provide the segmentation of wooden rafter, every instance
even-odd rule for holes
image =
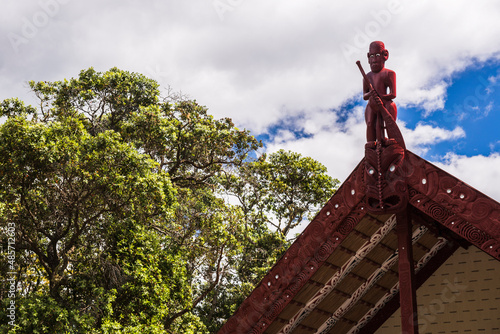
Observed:
[[[280,330],[279,334],[288,334],[292,332],[302,320],[306,318],[335,288],[346,276],[350,274],[353,269],[368,255],[396,225],[396,217],[393,215],[385,222],[383,226],[378,229],[364,245],[360,247],[356,253],[348,260],[345,263],[327,282],[290,320],[287,325]]]
[[[399,280],[377,303],[374,307],[367,312],[347,334],[358,334],[363,327],[372,320],[375,315],[391,300],[399,293]],[[439,251],[449,243],[445,238],[438,238],[438,240],[431,249],[431,250],[424,255],[415,266],[415,272],[417,273],[433,258],[434,258]]]
[[[323,334],[328,333],[329,330],[356,304],[377,281],[396,263],[399,257],[399,251],[395,251],[392,255],[389,256],[379,269],[372,273],[365,283],[360,286],[352,295],[349,299],[344,302],[333,314],[333,315],[324,322],[319,328],[316,333],[319,334]],[[413,232],[412,239],[412,243],[417,242],[427,231],[427,227],[421,226]]]

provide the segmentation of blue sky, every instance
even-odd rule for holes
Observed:
[[[500,62],[490,62],[486,63],[478,63],[453,76],[450,80],[448,88],[446,92],[447,98],[443,109],[432,112],[429,116],[422,110],[417,107],[400,108],[399,118],[406,123],[408,127],[413,128],[421,121],[451,130],[460,126],[465,132],[466,136],[455,141],[436,143],[427,154],[430,157],[440,157],[451,151],[461,155],[472,156],[480,154],[487,155],[500,152],[500,132],[498,128],[500,124],[500,83],[499,79],[500,71]]]
[[[207,107],[215,117],[231,117],[238,127],[246,128],[265,141],[267,152],[289,149],[314,158],[325,165],[331,175],[343,181],[362,158],[365,139],[364,102],[361,98],[361,76],[354,62],[360,59],[366,71],[369,67],[366,58],[369,43],[374,40],[383,40],[390,54],[386,66],[397,73],[397,90],[398,122],[410,150],[434,163],[495,199],[500,200],[500,81],[500,1],[484,0],[474,3],[464,0],[418,1],[396,0],[365,0],[345,2],[324,0],[208,0],[172,1],[94,0],[38,0],[34,1],[3,1],[0,6],[0,99],[18,97],[30,103],[36,102],[25,85],[28,80],[58,80],[77,76],[80,70],[92,67],[101,72],[114,67],[144,74],[158,81],[163,88],[182,92]]]
[[[496,62],[477,63],[456,74],[449,80],[446,92],[446,100],[443,107],[430,112],[418,106],[407,105],[398,107],[398,120],[406,125],[410,129],[414,129],[419,124],[428,124],[452,131],[458,127],[464,130],[464,135],[453,141],[434,142],[425,153],[426,158],[439,159],[451,151],[457,154],[469,156],[480,155],[487,155],[500,152],[500,61]],[[272,140],[280,130],[293,130],[296,138],[308,138],[313,135],[289,125],[288,120],[282,120],[267,129],[266,133],[258,137],[264,141]],[[341,106],[340,110],[331,110],[338,114],[341,122],[346,120],[347,115],[345,112],[357,106],[366,107],[366,102],[359,96],[357,100],[351,101]]]

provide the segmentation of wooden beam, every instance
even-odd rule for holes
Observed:
[[[376,332],[391,316],[400,306],[399,289],[398,285],[398,291],[392,298],[388,298],[379,304],[376,312],[371,315],[370,319],[360,326],[358,331],[349,332],[349,334],[371,334]],[[416,272],[417,289],[440,267],[450,258],[459,247],[459,243],[452,241],[448,241],[438,252],[435,256],[429,258],[429,260],[427,264],[420,261],[417,265]]]
[[[365,326],[369,324],[381,310],[385,308],[388,303],[393,302],[395,296],[398,296],[397,301],[399,301],[399,282],[397,282],[376,304],[373,308],[368,311],[347,334],[372,333],[376,330],[371,330],[365,331]],[[429,267],[428,263],[434,261],[437,255],[445,246],[452,247],[446,239],[440,237],[430,250],[421,258],[415,266],[416,282],[418,287],[421,280],[422,275],[418,275],[423,268]],[[432,270],[433,273],[436,270]]]
[[[408,211],[404,210],[405,211],[396,214],[397,220],[396,232],[398,236],[399,268],[399,279],[402,333],[407,334],[418,334],[418,318],[416,294],[415,276],[413,258],[413,249],[411,235],[412,226]]]
[[[391,216],[371,237],[363,246],[359,248],[357,252],[344,264],[306,304],[306,306],[299,310],[289,321],[287,325],[280,330],[279,334],[287,334],[292,332],[302,320],[306,318],[335,288],[366,256],[369,252],[375,248],[382,240],[396,225],[396,216]]]
[[[365,283],[364,283],[352,294],[351,298],[345,301],[319,328],[316,333],[319,334],[327,334],[333,326],[375,285],[375,283],[383,277],[388,270],[398,261],[399,255],[399,251],[395,251],[392,255],[388,257],[381,267],[372,273]],[[427,231],[427,227],[421,226],[413,232],[413,235],[410,241],[410,245],[415,242],[417,242]]]

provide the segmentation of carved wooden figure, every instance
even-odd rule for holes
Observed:
[[[363,98],[368,101],[365,112],[365,118],[367,126],[367,142],[374,145],[376,140],[379,142],[384,139],[384,123],[382,106],[386,109],[394,122],[397,117],[397,109],[393,100],[396,96],[396,75],[394,71],[385,68],[385,63],[389,56],[389,52],[385,47],[383,42],[375,41],[370,44],[369,51],[367,55],[371,71],[364,77],[363,88]]]
[[[392,101],[396,96],[396,76],[394,71],[385,68],[385,63],[389,54],[382,42],[376,41],[371,43],[367,56],[371,71],[366,75],[358,60],[357,64],[363,76],[363,98],[368,101],[365,112],[365,116],[367,127],[367,143],[365,147],[365,166],[366,202],[368,210],[375,213],[396,213],[406,206],[408,199],[408,193],[405,180],[403,164],[406,146],[400,131],[396,123],[397,111],[396,104]]]

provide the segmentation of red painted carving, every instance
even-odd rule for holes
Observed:
[[[365,200],[368,210],[373,213],[396,213],[405,209],[408,201],[408,195],[405,177],[405,172],[402,168],[404,157],[404,150],[395,140],[389,140],[386,146],[377,145],[376,148],[368,147],[365,148],[365,164],[364,175],[366,186],[366,196]]]
[[[359,61],[357,63],[363,77],[363,98],[368,101],[365,112],[365,118],[367,126],[367,143],[365,147],[365,165],[366,199],[367,209],[373,213],[396,213],[405,209],[408,199],[405,179],[401,169],[404,160],[405,146],[404,140],[396,123],[397,111],[396,106],[392,100],[396,97],[396,74],[385,67],[385,62],[388,58],[388,52],[382,42],[377,41],[371,43],[367,56],[372,71],[366,75]],[[387,139],[385,135],[387,131]]]
[[[399,279],[402,333],[417,334],[418,330],[416,291],[415,277],[413,259],[413,248],[410,235],[411,231],[411,222],[408,218],[408,214],[406,210],[397,214],[397,229],[398,241],[399,261],[398,265],[399,269]]]
[[[329,255],[334,251],[368,211],[365,196],[368,190],[365,180],[365,160],[363,160],[296,241],[283,256],[224,326],[220,329],[219,333],[263,333],[266,329]],[[405,157],[398,170],[405,179],[410,204],[494,257],[500,260],[500,204],[491,199],[412,153],[405,150]]]
[[[400,306],[399,281],[375,306],[373,309],[368,312],[348,334],[371,334],[376,332],[384,323]],[[415,266],[416,278],[416,288],[420,287],[459,247],[458,243],[448,242],[445,239],[441,238],[424,257],[420,259],[419,263]]]
[[[396,75],[394,71],[385,68],[385,63],[389,57],[389,53],[383,42],[375,41],[370,44],[369,51],[367,55],[371,71],[366,76],[358,60],[357,64],[363,75],[363,96],[364,100],[369,100],[365,112],[365,118],[367,126],[367,143],[373,143],[376,141],[381,143],[384,138],[384,122],[388,116],[394,123],[397,117],[397,110],[396,106],[392,100],[396,97]],[[389,139],[393,137],[388,133]],[[402,142],[395,138],[401,145]]]
[[[395,121],[397,113],[396,107],[392,100],[396,95],[396,84],[394,72],[385,68],[385,62],[388,58],[388,52],[382,42],[372,42],[368,55],[371,72],[365,74],[359,62],[357,64],[364,78],[363,89],[364,99],[368,101],[365,113],[367,125],[367,143],[365,147],[365,167],[364,174],[366,190],[365,204],[368,210],[373,213],[398,213],[405,209],[410,196],[414,205],[436,220],[485,251],[497,258],[500,256],[500,209],[498,203],[452,176],[412,154],[406,151],[404,141]],[[412,186],[411,195],[407,189]],[[385,137],[386,130],[388,138]]]
[[[288,334],[293,332],[297,328],[301,321],[307,317],[335,288],[366,256],[369,253],[381,242],[383,238],[389,234],[396,224],[395,216],[393,216],[386,221],[382,227],[381,227],[371,236],[369,240],[365,242],[349,260],[345,262],[315,295],[290,319],[287,325],[280,329],[279,334]]]
[[[500,204],[422,159],[406,150],[403,138],[396,123],[397,109],[392,100],[396,95],[395,73],[383,67],[389,54],[381,42],[373,42],[368,55],[371,71],[366,75],[358,61],[358,65],[364,78],[364,98],[368,100],[366,112],[368,142],[365,147],[365,158],[357,167],[336,193],[270,271],[218,333],[263,333],[311,277],[367,213],[400,213],[406,210],[409,203],[441,224],[496,258],[500,260]],[[402,284],[411,279],[412,263],[401,263]],[[411,253],[404,257],[411,259]]]
[[[407,175],[407,183],[409,187],[410,204],[422,211],[446,227],[494,257],[500,260],[500,204],[461,181],[417,156],[407,151],[404,167]]]

